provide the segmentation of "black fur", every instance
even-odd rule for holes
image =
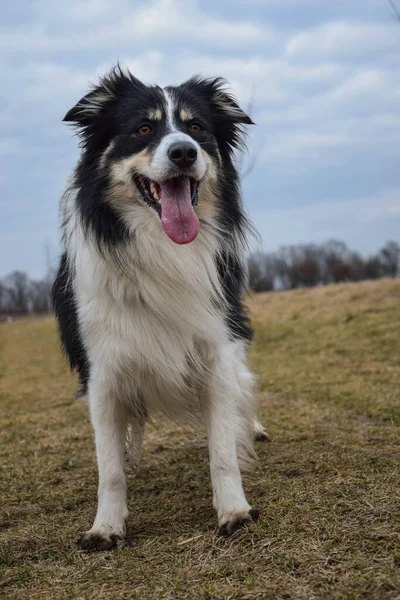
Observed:
[[[228,309],[226,316],[226,322],[230,332],[232,339],[241,339],[251,341],[253,334],[247,309],[246,309],[242,299],[242,295],[245,284],[243,270],[239,262],[235,257],[222,254],[217,260],[219,277],[221,281],[227,303]]]
[[[107,200],[107,190],[108,182],[105,175],[88,177],[83,164],[79,164],[75,178],[80,187],[77,198],[77,204],[81,213],[82,221],[86,229],[93,233],[100,249],[104,245],[111,248],[121,244],[128,239],[128,232],[122,220]]]
[[[68,358],[71,369],[78,371],[80,382],[82,387],[81,392],[86,393],[89,376],[89,365],[86,352],[83,345],[79,329],[77,310],[71,283],[72,279],[69,270],[68,262],[66,253],[64,253],[61,258],[59,267],[52,291],[53,305],[58,322],[59,332],[62,346]]]

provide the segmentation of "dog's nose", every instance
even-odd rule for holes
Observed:
[[[181,168],[186,168],[191,166],[195,161],[197,157],[197,150],[195,146],[189,142],[176,142],[171,145],[168,151],[168,156],[171,161],[177,166]]]

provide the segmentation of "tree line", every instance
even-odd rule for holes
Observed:
[[[391,240],[375,255],[365,258],[358,253],[350,250],[345,243],[333,240],[320,245],[312,244],[283,246],[276,252],[259,252],[251,255],[249,259],[249,287],[256,292],[290,289],[350,281],[357,281],[387,277],[395,277],[400,275],[400,244]],[[51,267],[43,279],[31,280],[25,272],[16,271],[0,279],[0,317],[17,316],[32,313],[48,313],[52,311],[51,290],[55,275],[55,270]]]
[[[30,313],[46,313],[51,312],[52,308],[51,295],[51,290],[55,275],[54,269],[50,269],[43,279],[35,280],[31,280],[25,272],[19,271],[15,271],[0,279],[0,317],[24,315]]]
[[[364,258],[360,254],[349,249],[344,242],[332,240],[322,244],[303,244],[283,246],[276,252],[258,252],[249,257],[249,282],[251,290],[257,292],[308,287],[333,283],[378,279],[384,277],[395,277],[400,275],[400,245],[394,241],[387,242],[384,247],[374,255]]]

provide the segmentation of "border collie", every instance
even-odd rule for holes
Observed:
[[[68,112],[63,120],[76,126],[83,151],[69,186],[60,203],[64,250],[52,293],[61,339],[72,368],[78,370],[83,394],[87,393],[95,436],[99,476],[97,515],[92,528],[81,536],[77,544],[84,550],[107,550],[119,545],[126,535],[127,508],[124,460],[125,447],[138,463],[146,419],[160,411],[179,422],[202,420],[207,431],[214,505],[221,534],[226,536],[257,518],[259,512],[248,504],[244,494],[239,466],[252,456],[252,438],[268,435],[255,418],[253,378],[245,364],[246,346],[252,334],[242,300],[246,277],[243,249],[248,223],[241,204],[238,176],[234,166],[234,151],[241,146],[244,125],[253,123],[225,88],[223,80],[194,77],[177,87],[146,86],[118,65]]]

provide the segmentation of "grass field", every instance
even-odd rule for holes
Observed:
[[[400,599],[400,434],[400,280],[331,286],[324,288],[260,295],[250,299],[256,333],[249,360],[260,379],[260,413],[273,442],[258,446],[259,464],[244,480],[249,501],[262,510],[261,522],[230,540],[215,537],[216,518],[212,510],[206,444],[203,433],[181,430],[162,420],[147,430],[141,468],[129,484],[129,545],[112,553],[88,554],[78,551],[74,543],[79,534],[90,526],[95,513],[97,475],[92,434],[85,403],[73,399],[77,381],[70,375],[60,354],[53,319],[24,320],[0,325],[0,444],[1,450],[0,597],[20,599],[158,599],[162,600],[357,599]]]

